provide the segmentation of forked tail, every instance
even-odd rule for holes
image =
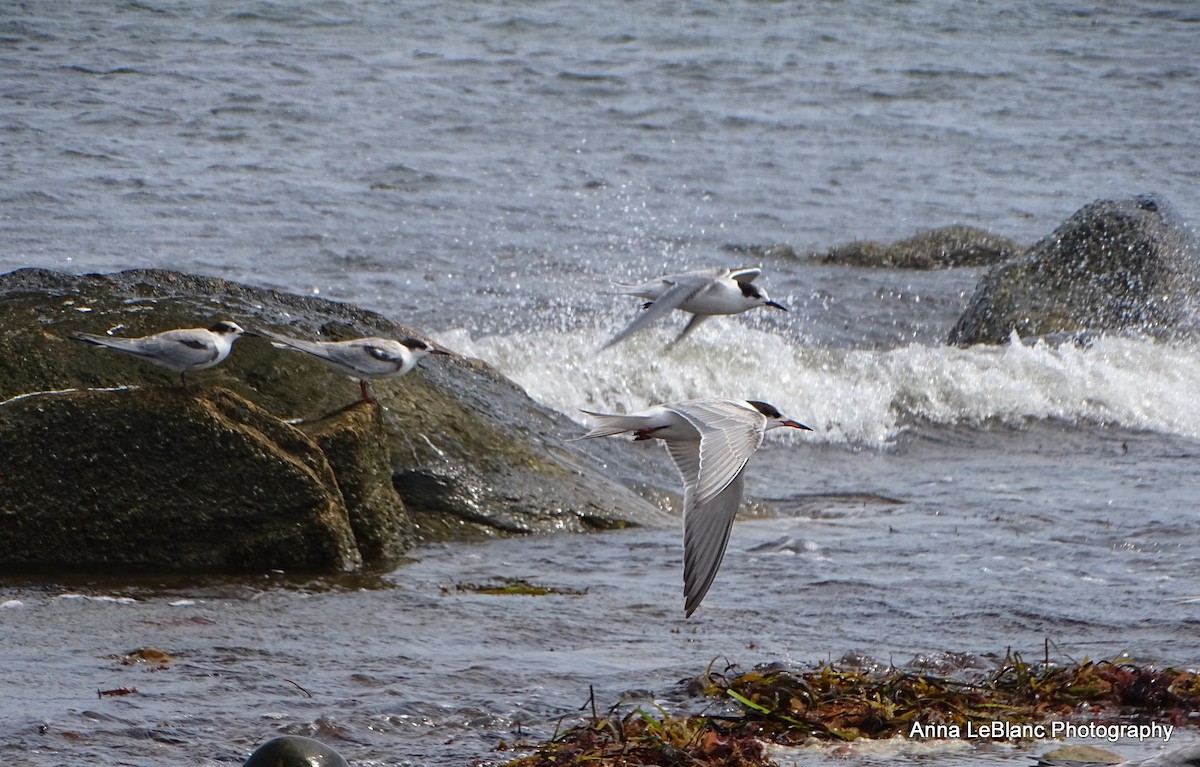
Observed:
[[[639,420],[630,416],[598,413],[581,409],[581,411],[593,419],[594,423],[588,432],[574,439],[583,439],[608,436],[635,431],[643,425]]]

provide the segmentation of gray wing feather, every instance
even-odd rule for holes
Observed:
[[[680,334],[672,341],[668,344],[667,348],[673,347],[681,341],[693,331],[704,321],[709,318],[709,315],[695,314],[688,323]]]
[[[728,543],[733,522],[740,504],[744,487],[743,475],[739,473],[709,504],[700,505],[685,497],[684,528],[684,581],[685,615],[689,617],[699,605],[709,589],[722,562]]]
[[[697,457],[698,465],[692,478],[697,505],[702,506],[707,504],[727,487],[741,473],[749,459],[762,443],[766,420],[761,414],[726,400],[703,400],[678,403],[671,406],[671,410],[683,417],[697,429],[701,436]]]
[[[692,298],[712,282],[712,278],[697,274],[681,275],[675,284],[661,295],[618,334],[601,348],[606,349],[616,344],[642,329]]]
[[[743,282],[747,283],[752,282],[762,273],[762,269],[755,267],[750,268],[746,268],[731,270],[729,274],[730,278],[738,282]]]

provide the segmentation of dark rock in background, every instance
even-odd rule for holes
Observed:
[[[967,308],[949,335],[950,344],[998,344],[1007,341],[1014,330],[1022,337],[1102,331],[1131,331],[1156,334],[1195,330],[1196,303],[1200,288],[1200,274],[1190,233],[1170,218],[1158,202],[1144,197],[1122,201],[1098,201],[1084,207],[1051,234],[1031,247],[1025,256],[996,265],[982,277]]]

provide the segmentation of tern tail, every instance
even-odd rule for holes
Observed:
[[[589,431],[576,439],[584,439],[608,436],[634,431],[645,425],[640,420],[623,415],[605,414],[584,410],[580,410],[596,422]]]

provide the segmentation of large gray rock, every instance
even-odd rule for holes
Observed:
[[[1200,278],[1193,242],[1185,228],[1171,219],[1157,202],[1145,197],[1124,201],[1099,201],[1085,206],[1051,234],[1031,247],[1025,256],[996,265],[982,277],[967,308],[949,335],[949,343],[964,345],[981,343],[994,344],[1005,342],[1014,330],[1022,337],[1094,331],[1128,330],[1156,334],[1195,330]]]
[[[567,418],[534,404],[519,388],[482,362],[454,356],[428,357],[406,378],[372,383],[383,410],[354,406],[359,391],[354,382],[304,354],[274,349],[264,338],[241,338],[225,363],[189,376],[192,393],[182,392],[177,375],[125,355],[84,345],[68,337],[73,330],[134,336],[176,327],[206,326],[221,318],[302,337],[403,336],[420,335],[377,314],[345,304],[263,290],[222,280],[156,270],[136,270],[110,275],[75,276],[42,270],[22,270],[0,277],[0,413],[26,411],[33,402],[73,402],[76,394],[8,399],[32,392],[141,386],[138,396],[175,404],[181,415],[188,400],[216,386],[231,390],[275,418],[299,423],[291,432],[328,457],[325,470],[334,474],[351,531],[344,558],[330,557],[328,566],[342,568],[359,554],[385,563],[413,541],[517,532],[581,531],[666,520],[664,512],[591,467],[605,463],[623,477],[640,473],[624,453],[601,444],[565,442],[579,430]],[[111,474],[149,498],[158,490],[159,465],[173,454],[122,462]],[[42,506],[66,513],[82,492],[100,493],[102,476],[92,471],[72,488],[65,483],[46,490]],[[131,393],[95,392],[81,394],[75,413],[96,426],[121,417],[100,403],[128,399]],[[29,461],[53,464],[61,446],[50,438],[33,446]],[[217,496],[230,507],[254,507],[253,480],[236,493]],[[190,461],[207,468],[220,441],[195,448]],[[93,465],[104,465],[104,445],[93,441]],[[157,533],[186,536],[192,532],[162,523]],[[28,524],[33,507],[23,505],[15,515]],[[64,562],[76,560],[73,550],[58,549]],[[237,536],[242,528],[232,523],[223,533]],[[14,516],[0,496],[0,515]]]

